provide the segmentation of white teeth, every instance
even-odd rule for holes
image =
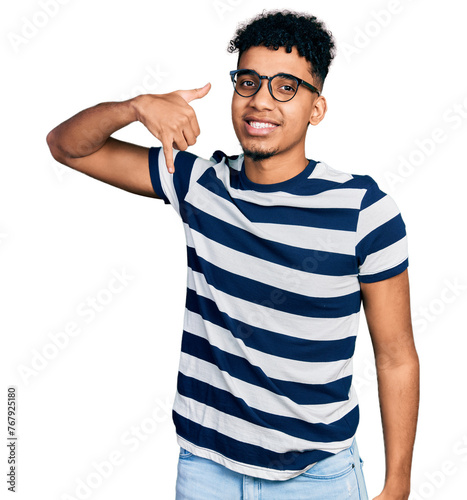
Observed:
[[[271,123],[261,122],[250,121],[249,124],[254,128],[260,129],[265,128],[274,128],[277,126]]]

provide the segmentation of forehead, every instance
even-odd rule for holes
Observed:
[[[243,52],[238,63],[238,69],[252,69],[263,75],[271,76],[278,73],[288,73],[304,79],[310,79],[310,63],[304,57],[300,56],[295,46],[291,53],[287,53],[285,47],[280,47],[276,50],[263,46],[252,47]]]

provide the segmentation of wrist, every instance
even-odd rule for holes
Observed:
[[[141,94],[132,98],[127,101],[129,108],[130,112],[132,113],[133,121],[138,121],[144,124],[143,114],[146,100],[147,96],[145,94]]]
[[[399,481],[389,482],[387,481],[382,491],[392,499],[390,500],[408,500],[410,495],[410,483]]]

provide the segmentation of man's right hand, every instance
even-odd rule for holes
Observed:
[[[195,143],[200,133],[200,129],[196,115],[193,109],[189,104],[193,100],[202,98],[207,95],[211,87],[210,82],[200,89],[181,90],[159,95],[147,94],[136,97],[134,102],[137,118],[162,144],[167,167],[170,173],[174,172],[173,148],[184,150]]]

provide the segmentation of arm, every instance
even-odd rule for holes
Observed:
[[[110,137],[112,133],[135,121],[140,121],[157,138],[161,141],[169,170],[174,171],[172,146],[182,151],[195,143],[200,131],[194,110],[188,103],[194,99],[204,97],[210,89],[209,84],[201,89],[178,91],[162,95],[141,95],[123,102],[106,102],[84,110],[54,128],[47,136],[47,143],[54,158],[61,163],[97,179],[133,193],[152,197],[156,197],[152,187],[148,166],[148,148],[118,140]]]
[[[417,422],[419,398],[419,362],[414,343],[411,322],[408,273],[406,269],[403,273],[383,281],[372,283],[362,283],[361,288],[364,308],[375,354],[379,395],[385,447],[386,469],[385,485],[382,493],[374,500],[405,500],[409,499],[412,456]]]

